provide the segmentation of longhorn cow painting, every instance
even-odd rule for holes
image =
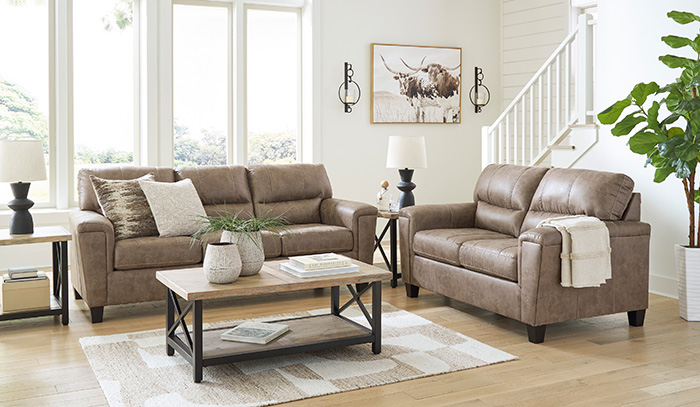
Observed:
[[[372,123],[461,123],[461,48],[415,46],[382,44],[374,43],[372,47]]]

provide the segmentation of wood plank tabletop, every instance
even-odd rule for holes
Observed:
[[[202,267],[183,269],[158,271],[155,276],[159,281],[183,298],[188,301],[224,298],[294,291],[388,280],[392,279],[392,273],[356,260],[352,260],[354,264],[361,266],[359,272],[340,275],[306,278],[299,278],[279,269],[280,264],[289,261],[286,259],[266,261],[261,271],[253,276],[240,277],[232,284],[214,284],[206,280]]]
[[[389,219],[398,219],[399,217],[399,213],[395,212],[382,211],[378,211],[378,215],[377,216],[382,218]]]
[[[0,229],[0,246],[8,246],[21,244],[44,243],[70,241],[72,235],[61,226],[48,226],[46,227],[35,227],[33,234],[19,234],[11,235],[9,229]]]

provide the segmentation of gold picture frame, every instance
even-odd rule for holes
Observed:
[[[371,43],[371,124],[378,124],[457,124],[461,124],[462,47],[452,47]]]

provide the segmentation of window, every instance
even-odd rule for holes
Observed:
[[[300,120],[300,55],[299,36],[300,14],[298,9],[286,10],[282,9],[254,8],[246,9],[247,42],[246,50],[247,74],[246,104],[247,118],[247,164],[290,163],[298,160],[297,150]]]
[[[100,166],[134,164],[135,131],[135,37],[133,23],[133,0],[73,0],[73,106],[74,175],[84,166]]]
[[[48,180],[32,183],[28,197],[39,206],[49,206],[54,200],[49,181],[52,177],[50,148],[51,140],[49,121],[50,113],[49,81],[50,77],[49,46],[50,42],[49,29],[49,7],[46,1],[10,1],[0,0],[0,40],[2,52],[0,67],[0,140],[25,139],[38,139],[43,141]],[[0,183],[0,204],[4,205],[13,198],[9,185]]]
[[[173,131],[174,161],[175,166],[205,165],[227,164],[227,143],[229,139],[229,90],[231,86],[229,68],[231,52],[229,20],[231,7],[227,4],[202,2],[203,5],[177,4],[173,5],[173,107],[174,127]]]

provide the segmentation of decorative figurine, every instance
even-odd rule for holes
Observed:
[[[388,189],[390,183],[386,180],[383,180],[380,185],[381,189],[377,194],[377,206],[380,211],[390,211],[390,203],[392,200],[392,196]]]

